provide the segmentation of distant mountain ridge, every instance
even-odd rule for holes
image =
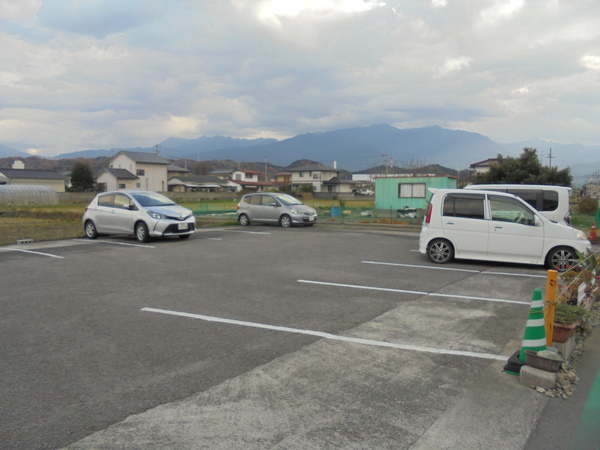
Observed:
[[[327,165],[354,172],[381,165],[401,167],[416,162],[426,165],[436,164],[456,170],[464,170],[474,163],[496,157],[499,153],[508,156],[518,156],[526,146],[536,148],[544,164],[550,163],[550,149],[552,149],[552,165],[562,167],[571,166],[574,177],[583,179],[592,175],[596,170],[600,170],[600,146],[587,146],[579,144],[561,144],[540,140],[504,144],[496,142],[481,134],[460,130],[451,130],[436,126],[407,129],[400,129],[387,124],[377,124],[370,126],[302,134],[281,141],[274,139],[240,139],[222,136],[202,137],[194,139],[169,138],[154,147],[104,150],[88,150],[58,155],[52,159],[109,157],[121,150],[144,151],[159,151],[164,157],[175,160],[183,158],[198,161],[230,160],[251,163],[266,162],[270,164],[284,167],[299,159],[319,161]],[[0,145],[0,157],[13,156],[29,156],[25,153]]]

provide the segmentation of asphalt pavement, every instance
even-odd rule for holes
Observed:
[[[532,287],[544,282],[544,269],[521,266],[456,262],[443,268],[432,267],[416,252],[416,235],[391,232],[342,231],[252,227],[205,230],[185,242],[158,242],[142,246],[126,239],[57,243],[0,252],[3,266],[3,374],[0,431],[14,442],[27,442],[28,433],[41,435],[30,448],[56,448],[38,443],[45,437],[73,449],[192,449],[437,448],[485,449],[598,448],[600,332],[594,330],[576,367],[581,382],[569,400],[551,399],[521,384],[518,378],[502,372],[507,359],[520,347]],[[8,420],[19,432],[5,428]],[[6,443],[1,448],[24,448]],[[40,427],[33,418],[45,420]]]

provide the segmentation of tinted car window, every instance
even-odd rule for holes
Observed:
[[[559,205],[559,201],[558,192],[554,191],[543,191],[543,211],[555,211]]]
[[[249,197],[247,202],[251,204],[257,204],[255,205],[261,204],[261,197],[263,197],[259,195],[255,195]]]
[[[98,198],[98,205],[100,206],[109,207],[113,207],[114,201],[114,195],[106,195]]]
[[[528,209],[519,202],[514,199],[490,196],[490,204],[492,220],[519,223],[526,225],[533,225],[535,224],[533,212]]]
[[[130,206],[131,202],[130,198],[126,196],[121,194],[117,194],[114,199],[114,205],[116,208],[129,209],[129,204]]]
[[[443,212],[444,216],[462,217],[467,218],[484,219],[484,195],[470,195],[450,194],[444,199]]]
[[[513,190],[508,190],[507,192],[511,193],[518,196],[534,208],[539,210],[540,206],[538,204],[538,200],[541,196],[542,192],[541,190],[537,191],[531,190],[527,191]]]
[[[267,206],[271,206],[274,202],[275,204],[277,203],[275,199],[272,197],[267,195],[263,195],[262,198],[262,205]]]

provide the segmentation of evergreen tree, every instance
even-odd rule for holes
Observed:
[[[554,167],[542,166],[537,156],[537,149],[525,147],[523,153],[518,157],[505,157],[498,154],[498,162],[490,165],[490,169],[488,172],[475,174],[472,181],[476,184],[536,184],[549,185],[570,186],[572,182],[572,176],[570,172],[570,168],[559,170]]]
[[[75,162],[72,169],[71,174],[71,179],[72,189],[75,191],[86,191],[92,189],[94,186],[94,182],[95,182],[92,170],[89,165],[81,162]]]

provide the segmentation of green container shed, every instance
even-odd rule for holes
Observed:
[[[375,179],[375,208],[378,210],[396,210],[401,217],[403,211],[410,211],[425,210],[427,207],[432,194],[428,188],[446,189],[445,188],[453,189],[457,187],[457,176],[424,176],[411,176],[381,177]]]

